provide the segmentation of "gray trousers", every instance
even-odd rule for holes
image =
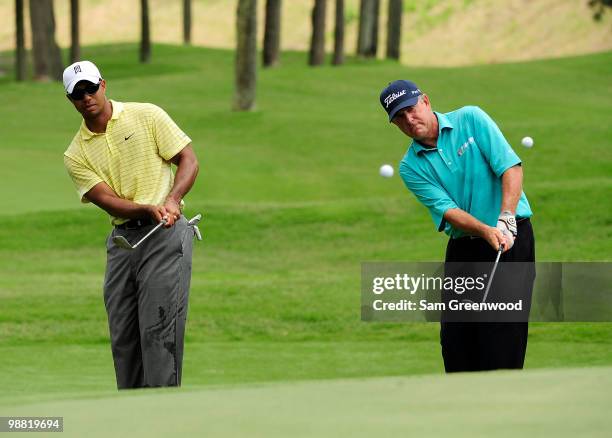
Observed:
[[[183,216],[170,229],[160,228],[133,251],[116,247],[111,238],[121,234],[133,245],[152,229],[153,225],[134,230],[113,229],[107,240],[107,264],[104,286],[104,299],[108,320],[118,389],[146,387],[181,386],[181,377],[185,327],[191,274],[192,252],[194,232]]]

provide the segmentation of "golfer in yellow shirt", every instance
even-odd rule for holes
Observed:
[[[194,183],[199,167],[190,139],[160,107],[146,103],[122,103],[106,98],[106,82],[95,65],[88,61],[79,61],[66,68],[62,77],[68,99],[84,119],[64,155],[64,163],[82,202],[92,202],[110,215],[113,229],[107,240],[107,265],[104,284],[104,301],[107,312],[118,388],[177,386],[181,383],[184,336],[191,272],[192,245],[194,232],[181,213],[182,200]],[[124,250],[113,243],[113,236],[123,236],[130,242],[136,242],[162,221],[167,222],[133,251]],[[172,171],[171,163],[177,166],[176,176]]]

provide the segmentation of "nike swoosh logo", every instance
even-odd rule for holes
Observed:
[[[124,138],[125,140],[126,141],[134,135],[134,133],[133,133],[128,136]]]

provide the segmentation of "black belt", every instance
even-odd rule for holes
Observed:
[[[156,222],[151,218],[147,218],[143,219],[133,219],[119,225],[114,226],[118,229],[127,230],[132,230],[155,224]]]

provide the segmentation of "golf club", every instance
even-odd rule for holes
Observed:
[[[485,303],[495,274],[503,249],[503,245],[500,245],[493,268],[489,277],[489,280],[483,296],[482,303]]]
[[[496,259],[490,275],[481,303],[485,303],[494,277],[501,255],[503,251],[503,245],[500,245],[499,250],[498,248]],[[468,299],[464,299],[463,302],[466,302],[473,303],[473,301]],[[476,310],[479,311],[481,310]]]
[[[202,218],[202,214],[198,213],[198,214],[188,221],[188,225],[192,226],[196,235],[197,239],[200,241],[202,240],[202,236],[199,229],[198,224]]]
[[[140,240],[135,244],[131,245],[124,236],[117,236],[113,237],[113,241],[118,247],[129,250],[133,250],[137,247],[152,234],[159,228],[167,223],[166,219],[162,219],[162,221],[157,225],[148,233]]]

